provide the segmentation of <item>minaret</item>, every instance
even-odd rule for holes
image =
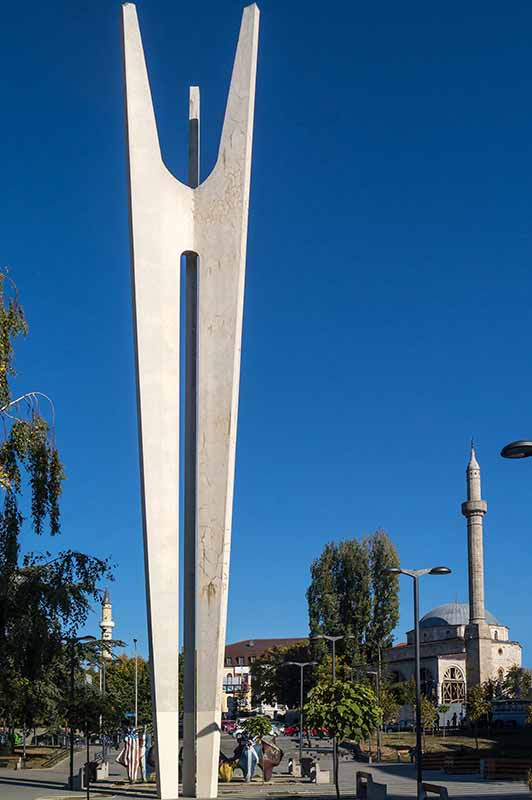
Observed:
[[[474,445],[472,440],[470,460],[466,470],[467,482],[467,501],[462,504],[462,513],[467,518],[468,540],[469,604],[469,623],[466,629],[466,659],[467,685],[471,687],[483,682],[491,677],[491,634],[486,619],[484,595],[483,523],[483,518],[487,510],[487,504],[481,497],[480,468],[476,458]]]
[[[113,629],[115,625],[114,621],[112,619],[112,606],[108,589],[106,589],[102,603],[102,614],[100,623],[101,635],[102,640],[113,640]],[[112,659],[111,645],[103,649],[103,657],[107,659]]]

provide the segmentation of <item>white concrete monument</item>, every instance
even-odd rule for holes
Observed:
[[[178,644],[179,411],[180,257],[185,254],[187,267],[185,493],[185,668],[187,685],[185,714],[184,795],[211,798],[217,795],[220,724],[238,402],[241,339],[259,13],[256,4],[244,9],[216,166],[205,180],[199,183],[199,89],[191,88],[190,117],[189,186],[176,179],[163,163],[135,5],[123,5],[125,74],[131,217],[132,265],[136,342],[140,448],[154,721],[158,754],[157,773],[160,798],[178,797]]]

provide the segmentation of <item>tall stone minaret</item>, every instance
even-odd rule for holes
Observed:
[[[467,482],[467,501],[462,504],[462,513],[467,518],[468,540],[469,602],[469,623],[466,628],[466,661],[467,683],[469,687],[479,684],[491,677],[491,634],[486,619],[484,593],[483,523],[483,518],[487,510],[487,504],[481,497],[480,468],[476,458],[473,442],[472,441],[470,460],[466,470]]]
[[[112,619],[112,606],[108,589],[106,589],[102,603],[102,614],[100,623],[101,635],[102,640],[113,640],[113,629],[115,625],[114,621]],[[103,657],[107,659],[113,658],[110,645],[103,650]]]

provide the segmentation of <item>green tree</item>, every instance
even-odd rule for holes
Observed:
[[[513,664],[508,670],[502,682],[502,689],[505,696],[513,699],[528,698],[532,684],[532,674],[529,670]]]
[[[296,667],[286,663],[292,661],[303,663],[311,661],[311,654],[307,642],[303,642],[286,647],[273,648],[262,655],[251,665],[251,681],[254,704],[261,703],[275,704],[276,702],[289,708],[299,707],[300,701],[300,670]],[[315,683],[312,667],[307,667],[304,671],[304,696]]]
[[[329,682],[318,683],[309,694],[308,701],[304,709],[305,716],[309,729],[315,728],[319,730],[326,729],[331,737],[335,737],[339,741],[349,739],[358,743],[365,739],[369,738],[379,725],[381,717],[381,711],[374,692],[370,687],[364,685],[341,681]],[[340,797],[338,774],[338,759],[336,759],[336,766],[334,778],[337,798]]]
[[[310,635],[314,637],[320,634],[341,635],[345,637],[337,643],[337,656],[344,656],[349,664],[364,662],[376,664],[378,660],[378,650],[391,644],[393,630],[398,622],[398,579],[390,576],[384,571],[389,567],[399,565],[398,557],[392,542],[384,531],[379,531],[359,541],[355,538],[340,542],[327,544],[322,553],[311,565],[311,582],[307,592]],[[322,661],[328,653],[327,642],[319,640],[314,643],[314,653]]]
[[[398,554],[388,535],[383,530],[379,529],[366,540],[369,551],[369,556],[371,587],[371,610],[367,633],[365,650],[369,663],[377,664],[379,655],[378,648],[389,648],[393,642],[393,631],[399,621],[399,612],[398,577],[392,577],[385,571],[391,567],[399,567],[400,563]]]
[[[253,738],[261,738],[271,733],[271,722],[265,716],[253,716],[255,717],[250,717],[244,720],[241,727]]]
[[[99,599],[98,581],[105,576],[111,577],[109,562],[66,549],[52,558],[48,552],[21,554],[21,535],[27,528],[39,536],[45,533],[56,536],[61,532],[59,503],[64,474],[56,444],[51,401],[43,394],[34,391],[12,399],[8,378],[14,376],[14,340],[27,332],[27,325],[16,287],[6,274],[0,274],[0,414],[2,418],[0,449],[0,706],[6,708],[12,724],[22,724],[53,713],[53,699],[66,683],[67,677],[64,637],[74,635],[87,618],[91,601]],[[44,409],[49,409],[50,421],[45,418]],[[17,689],[17,698],[12,695],[14,685]],[[29,513],[24,517],[26,506]]]
[[[421,713],[421,721],[423,732],[423,736],[425,736],[427,729],[434,731],[434,727],[438,718],[438,713],[436,708],[432,701],[427,696],[423,695],[421,697],[420,709]]]
[[[487,719],[490,712],[491,705],[488,699],[487,701],[485,688],[480,685],[469,688],[467,695],[467,712],[469,719],[474,724],[474,732],[476,743],[476,749],[479,750],[478,739],[478,722],[484,718]]]
[[[379,703],[382,710],[382,715],[383,723],[387,725],[397,722],[399,718],[400,706],[392,689],[387,683],[381,681]]]
[[[125,716],[134,712],[135,704],[135,658],[121,655],[106,666],[106,685],[105,698],[108,708],[108,716],[112,717],[115,729],[126,727],[132,723],[132,718]],[[139,656],[137,660],[138,692],[138,721],[139,725],[151,724],[152,714],[149,663]]]

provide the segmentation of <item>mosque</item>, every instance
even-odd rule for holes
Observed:
[[[470,460],[466,470],[467,484],[467,499],[462,505],[462,514],[466,517],[468,537],[469,603],[448,603],[432,609],[420,619],[420,646],[422,691],[441,705],[453,706],[454,710],[465,704],[467,689],[490,679],[501,680],[512,665],[521,666],[521,644],[510,639],[509,627],[484,608],[483,520],[488,506],[481,496],[480,469],[472,443]],[[409,681],[415,674],[414,650],[414,629],[407,632],[407,642],[397,644],[382,653],[386,671],[394,682]]]

